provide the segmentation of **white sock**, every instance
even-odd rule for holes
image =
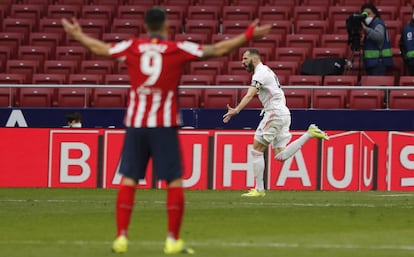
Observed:
[[[275,159],[282,161],[289,159],[292,156],[302,147],[304,143],[306,143],[311,137],[312,139],[311,135],[307,132],[306,132],[299,138],[291,143],[282,151],[275,156]]]
[[[263,152],[252,150],[251,153],[253,157],[253,168],[256,181],[256,187],[255,187],[257,191],[262,192],[264,191],[264,182],[263,180],[265,163],[264,160]]]

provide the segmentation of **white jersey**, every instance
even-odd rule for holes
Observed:
[[[275,73],[267,66],[261,63],[259,63],[255,68],[254,73],[252,79],[251,86],[255,86],[258,90],[258,96],[264,108],[264,112],[272,112],[279,116],[286,115],[290,115],[290,112],[286,105],[286,101],[285,96],[283,91],[280,87],[279,81]]]

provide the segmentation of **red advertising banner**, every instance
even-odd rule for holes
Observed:
[[[304,144],[300,150],[287,160],[283,162],[275,160],[273,150],[269,151],[268,160],[268,184],[267,188],[273,190],[317,190],[317,161],[318,157],[317,146],[317,139],[311,139]],[[293,132],[291,142],[292,142],[301,136],[305,132]]]
[[[30,129],[30,130],[23,128],[1,128],[0,139],[1,144],[0,151],[0,187],[47,187],[48,179],[47,171],[48,167],[49,135],[49,129]]]
[[[391,191],[410,190],[410,191],[414,190],[414,133],[394,132],[390,132],[388,136],[389,140],[389,147],[388,170],[388,176],[387,174],[388,182],[388,190]]]
[[[99,130],[72,130],[68,129],[60,130],[51,130],[50,131],[49,162],[48,187],[78,187],[95,188],[97,184],[98,144]]]

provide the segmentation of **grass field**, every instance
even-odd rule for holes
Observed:
[[[414,256],[414,193],[402,192],[343,192],[269,191],[266,197],[258,199],[240,198],[241,191],[186,191],[187,204],[182,236],[196,251],[196,256],[205,257],[251,257],[255,256],[314,257],[401,257]],[[1,188],[0,193],[0,257],[70,257],[115,256],[109,251],[115,233],[114,212],[114,201],[117,190],[89,189],[9,189]],[[166,225],[165,202],[165,190],[137,190],[136,203],[130,231],[130,250],[121,256],[165,256],[162,252]]]

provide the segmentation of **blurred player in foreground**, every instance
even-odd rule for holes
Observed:
[[[280,86],[277,76],[270,68],[261,62],[260,54],[257,49],[250,49],[244,52],[242,59],[242,64],[249,73],[253,72],[251,84],[246,94],[235,108],[227,105],[228,111],[223,117],[223,123],[229,122],[232,117],[240,112],[251,100],[257,94],[263,106],[262,114],[264,113],[263,117],[255,133],[252,153],[253,161],[253,168],[256,181],[256,185],[254,189],[250,189],[247,193],[242,194],[242,196],[249,197],[261,197],[265,196],[263,177],[265,165],[264,154],[270,144],[272,145],[277,160],[284,161],[294,155],[302,146],[307,141],[313,137],[325,139],[329,139],[328,135],[313,124],[310,125],[307,132],[286,147],[291,138],[291,134],[289,130],[291,121],[290,112],[286,105],[286,101],[284,93]]]
[[[117,253],[127,252],[128,246],[128,239],[127,234],[134,202],[134,196],[138,180],[144,178],[149,158],[152,157],[157,179],[167,181],[167,195],[166,204],[168,220],[168,230],[164,250],[165,254],[188,253],[195,253],[192,249],[186,247],[179,235],[184,211],[184,194],[182,186],[182,170],[178,137],[178,128],[181,124],[177,103],[177,88],[182,71],[186,62],[225,55],[241,46],[253,38],[259,38],[267,34],[272,29],[270,25],[258,26],[258,19],[253,22],[244,33],[212,45],[201,45],[187,41],[179,42],[168,41],[168,23],[165,10],[160,7],[152,7],[145,14],[145,26],[149,38],[145,39],[133,38],[129,40],[114,44],[108,44],[85,35],[76,19],[68,20],[62,18],[62,25],[68,34],[95,54],[118,59],[125,62],[128,68],[131,84],[128,105],[125,118],[126,132],[121,158],[120,171],[123,178],[117,197],[116,208],[117,235],[111,249]]]

